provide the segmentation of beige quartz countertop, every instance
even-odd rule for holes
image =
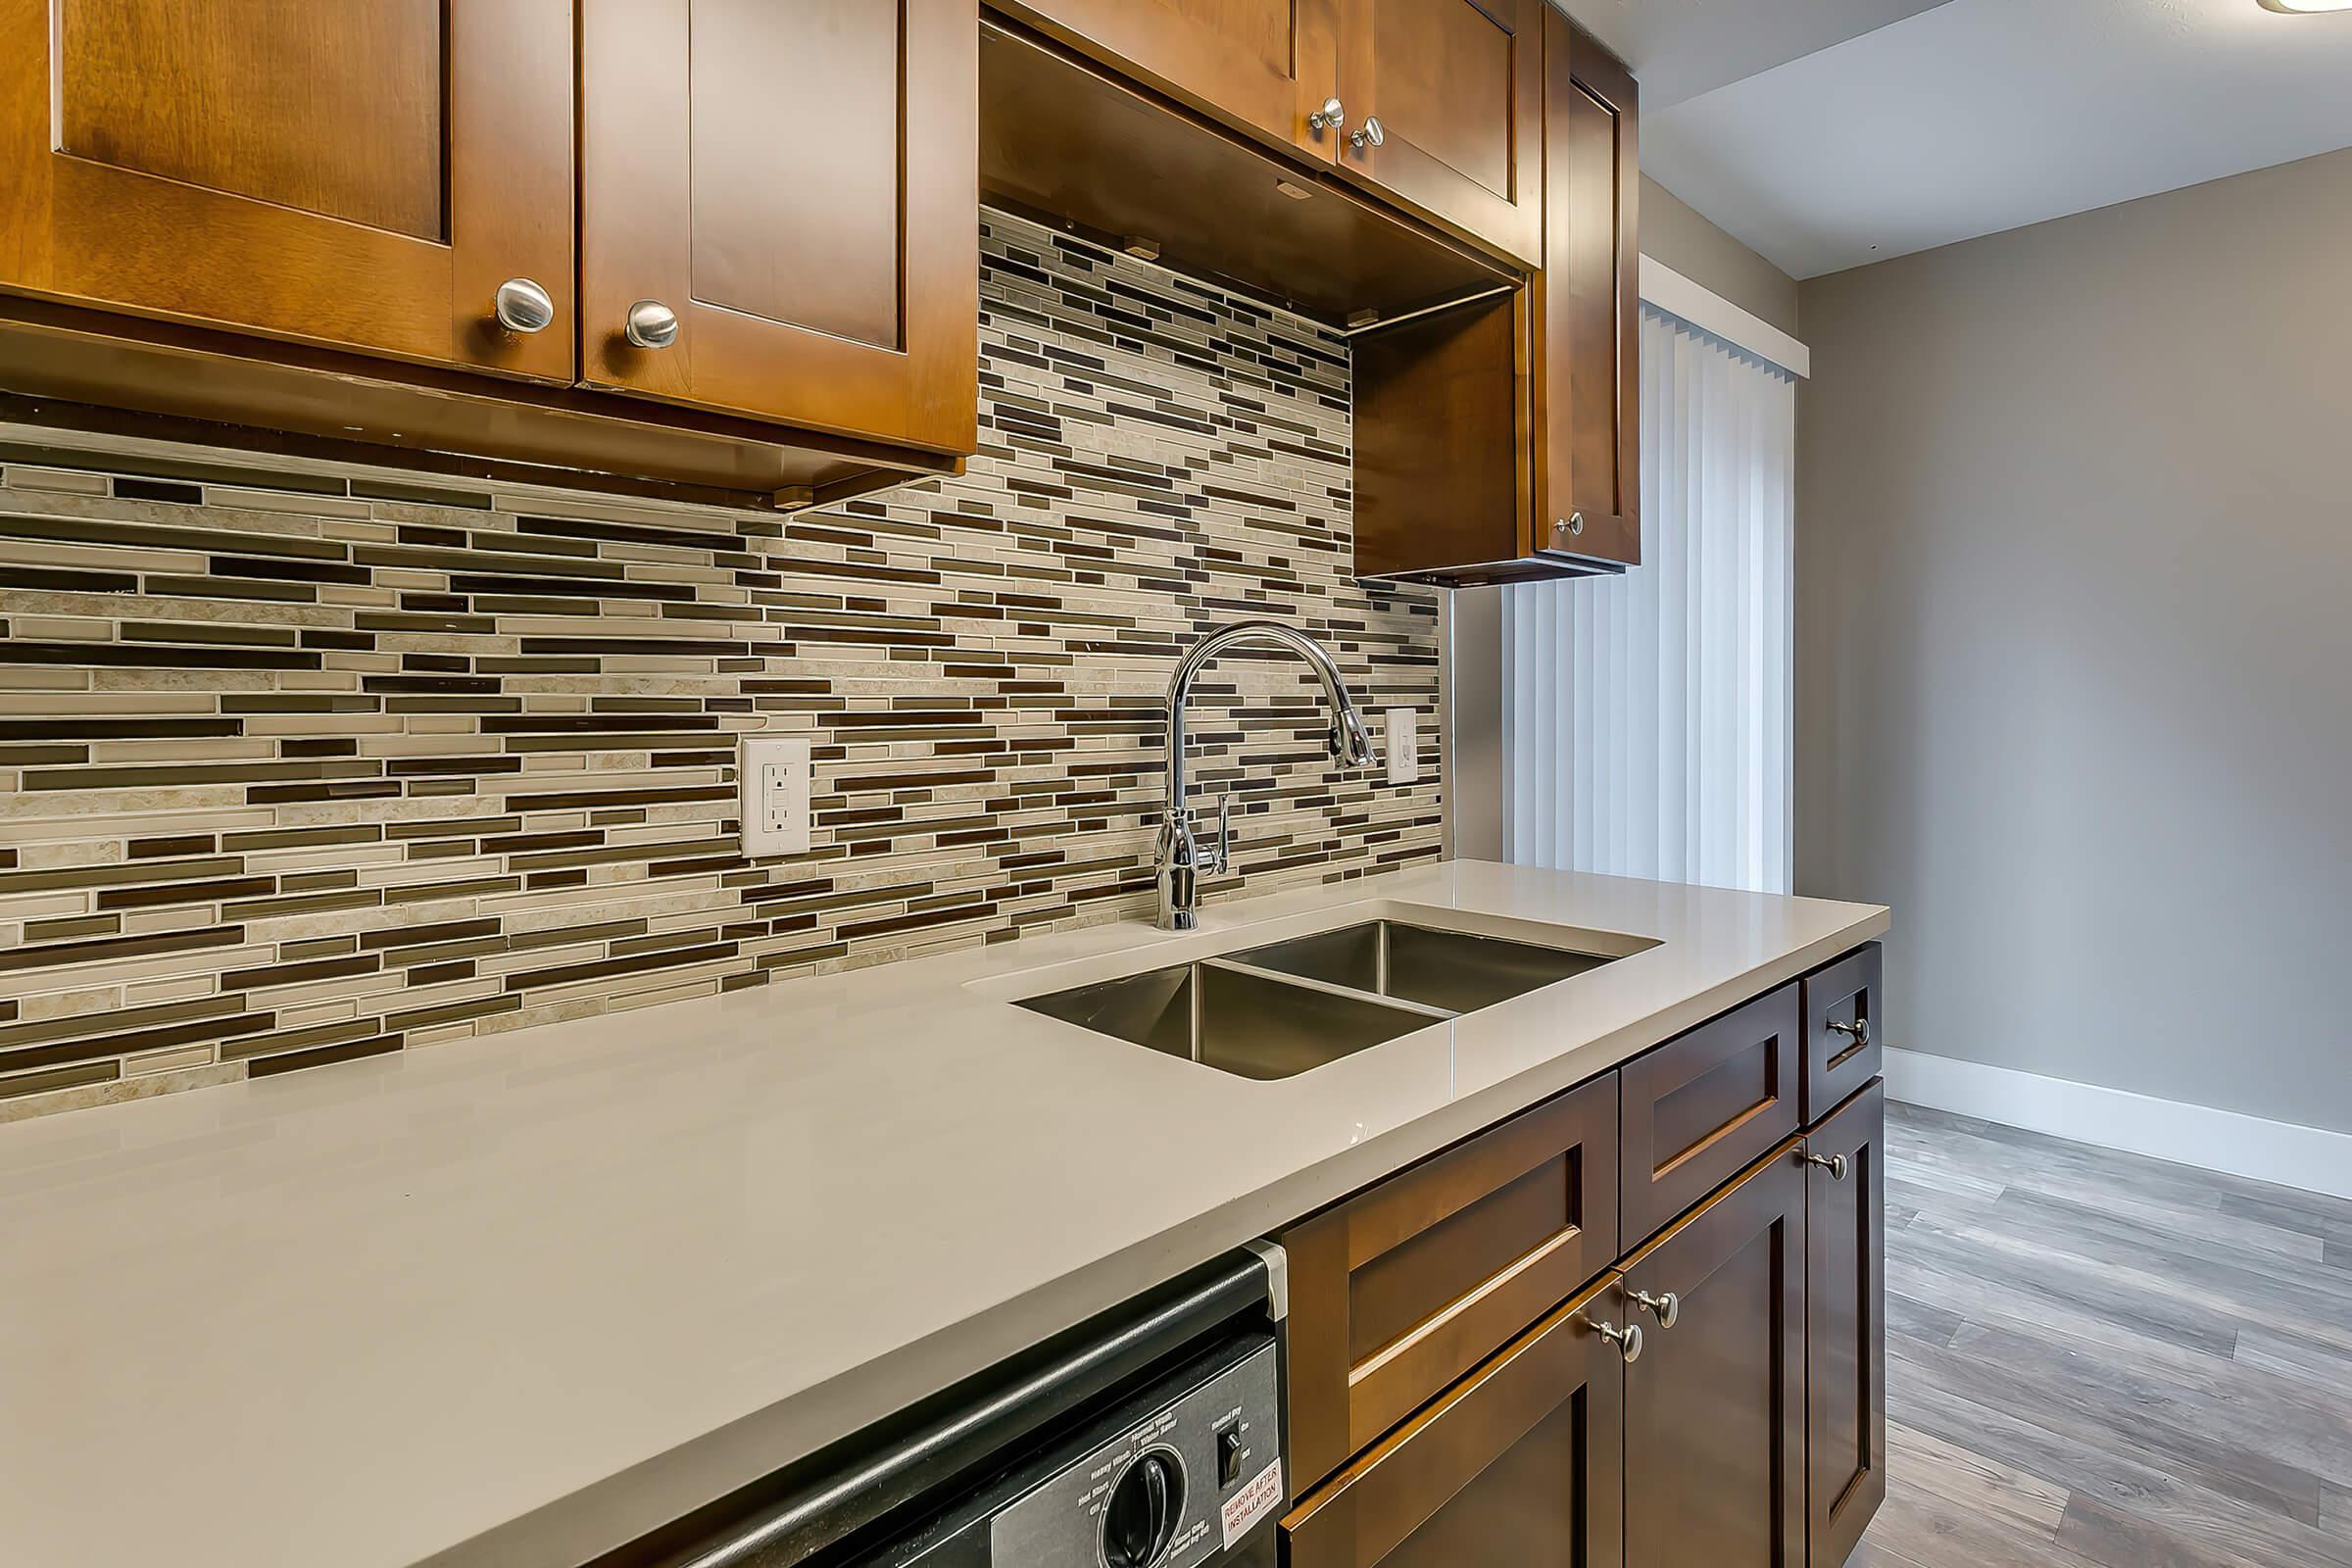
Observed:
[[[1183,937],[1122,923],[0,1127],[0,1563],[41,1568],[563,1568],[692,1508],[935,1389],[1564,1088],[1886,930],[1884,908],[1466,862],[1214,906]],[[1452,910],[1451,924],[1526,921],[1654,938],[1658,945],[1586,974],[1284,1081],[1250,1082],[1015,1008],[1006,999],[1334,924],[1386,906]]]

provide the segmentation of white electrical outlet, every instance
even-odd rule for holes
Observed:
[[[1405,786],[1417,782],[1419,775],[1417,726],[1417,710],[1408,707],[1393,707],[1385,710],[1385,741],[1387,779],[1392,786]]]
[[[810,847],[811,744],[807,737],[747,735],[742,738],[739,761],[739,801],[744,854],[752,858],[807,854]]]

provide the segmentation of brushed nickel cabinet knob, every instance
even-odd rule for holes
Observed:
[[[1857,1048],[1868,1045],[1870,1037],[1868,1019],[1859,1019],[1852,1023],[1833,1019],[1828,1021],[1827,1029],[1849,1037]]]
[[[507,280],[499,286],[494,297],[494,313],[499,325],[508,331],[522,335],[538,333],[552,323],[555,312],[552,298],[542,286],[528,277],[514,277]]]
[[[1346,122],[1346,112],[1342,101],[1335,96],[1326,99],[1319,109],[1310,113],[1308,120],[1311,126],[1318,130],[1343,128]]]
[[[1621,1327],[1596,1319],[1590,1319],[1590,1325],[1593,1331],[1615,1346],[1624,1362],[1629,1365],[1639,1360],[1643,1348],[1643,1330],[1636,1323]]]
[[[655,350],[670,346],[679,335],[679,320],[674,311],[655,299],[641,299],[631,305],[627,314],[624,335],[629,343],[640,349]]]
[[[1844,1154],[1836,1154],[1825,1156],[1807,1151],[1801,1155],[1806,1164],[1826,1169],[1835,1181],[1843,1181],[1848,1174],[1849,1162]]]
[[[1351,145],[1360,152],[1368,147],[1375,148],[1385,145],[1385,129],[1376,115],[1367,117],[1362,125],[1350,134],[1349,139]]]
[[[1679,1319],[1679,1298],[1676,1293],[1669,1292],[1654,1296],[1645,1291],[1628,1292],[1632,1299],[1653,1315],[1662,1329],[1673,1329]]]

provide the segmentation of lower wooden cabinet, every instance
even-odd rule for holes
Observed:
[[[1542,1564],[1545,1568],[1620,1568],[1624,1561],[1620,1514],[1626,1494],[1621,1465],[1622,1403],[1629,1370],[1615,1345],[1594,1329],[1593,1319],[1616,1295],[1611,1276],[1553,1310],[1475,1372],[1359,1457],[1283,1521],[1284,1560],[1293,1568],[1458,1568],[1468,1565]]]
[[[1629,1568],[1802,1568],[1806,1561],[1806,1170],[1792,1143],[1775,1152],[1740,1180],[1668,1228],[1624,1263],[1617,1298],[1645,1332],[1645,1351],[1627,1371],[1625,1441],[1626,1558]]]
[[[1617,1086],[1608,1076],[1561,1095],[1280,1234],[1290,1260],[1289,1458],[1295,1486],[1320,1481],[1608,1268],[1618,1251]]]
[[[1280,1533],[1288,1568],[1435,1568],[1506,1563],[1629,1568],[1843,1568],[1886,1496],[1884,1083],[1872,1078],[1807,1129],[1794,1124],[1798,987],[1786,986],[1349,1199],[1281,1234],[1291,1257],[1289,1434],[1294,1481],[1305,1494]],[[1815,973],[1843,997],[1876,992],[1875,948]],[[1762,1127],[1787,1128],[1777,1144],[1758,1140]]]
[[[1628,1245],[1651,1236],[1804,1126],[1800,1113],[1801,1049],[1797,986],[1789,985],[1750,1002],[1630,1061],[1620,1071],[1622,1104],[1620,1196],[1622,1232]]]
[[[1885,1089],[1874,1081],[1807,1135],[1807,1475],[1810,1568],[1841,1568],[1886,1495],[1885,1171]]]

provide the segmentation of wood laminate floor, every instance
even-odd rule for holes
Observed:
[[[1888,1106],[1889,1498],[1848,1568],[2352,1568],[2352,1202],[2249,1182],[1913,1107]]]

